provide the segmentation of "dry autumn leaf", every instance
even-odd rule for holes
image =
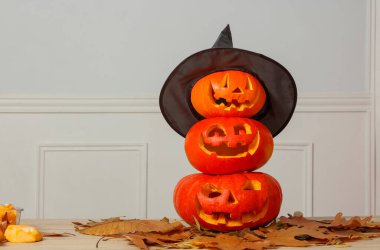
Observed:
[[[171,234],[149,233],[132,233],[117,235],[107,238],[103,238],[99,241],[106,241],[113,238],[124,238],[128,240],[133,244],[141,249],[148,249],[148,245],[152,245],[154,244],[159,245],[162,247],[175,247],[177,242],[183,242],[189,239],[193,234],[188,230],[185,231],[175,232]]]
[[[302,216],[302,214],[298,214],[297,216],[291,216],[287,217],[281,216],[279,219],[280,222],[284,224],[288,224],[294,226],[298,226],[310,228],[317,228],[321,227],[326,226],[326,223],[323,223],[318,221],[307,219]]]
[[[259,250],[267,248],[270,246],[270,242],[266,240],[256,241],[253,242],[240,237],[234,235],[222,234],[218,234],[216,237],[202,236],[196,238],[191,242],[194,246],[203,248],[207,248],[225,250],[232,250],[230,249],[239,250],[245,250],[250,249]]]
[[[133,244],[141,249],[147,250],[150,248],[145,244],[144,240],[144,237],[143,237],[139,235],[126,235],[125,237],[133,243]],[[164,243],[162,242],[158,242],[158,244],[162,245]]]
[[[380,229],[380,223],[376,223],[372,222],[372,218],[371,216],[363,218],[362,220],[359,216],[355,216],[349,219],[346,219],[341,212],[336,215],[334,220],[327,226],[332,229],[339,229],[346,228],[344,229],[357,228],[371,228],[376,229],[374,228]]]
[[[41,232],[42,237],[68,237],[75,236],[75,234],[67,233],[62,233],[46,232]]]
[[[336,238],[336,235],[331,235],[328,233],[311,228],[303,227],[302,228],[298,227],[290,227],[286,229],[275,229],[271,230],[266,234],[267,238],[271,243],[272,245],[277,246],[282,246],[303,247],[310,246],[310,245],[326,243],[331,240]]]
[[[77,224],[76,230],[81,233],[90,235],[105,236],[120,234],[123,234],[139,232],[154,232],[167,233],[176,230],[182,229],[185,226],[180,222],[178,221],[170,223],[167,219],[159,220],[144,220],[134,219],[132,220],[122,220],[108,221],[96,223],[90,222],[91,226],[86,225],[82,226]]]

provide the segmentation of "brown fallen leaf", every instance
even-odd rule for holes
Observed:
[[[337,237],[331,236],[322,232],[312,228],[298,227],[292,227],[285,229],[273,229],[275,228],[270,229],[266,235],[267,238],[273,246],[282,246],[303,247],[310,246],[312,245],[325,243]]]
[[[243,238],[252,242],[259,241],[263,240],[263,238],[261,238],[254,234],[250,233],[245,233],[243,236]]]
[[[344,241],[353,241],[361,239],[365,239],[374,238],[380,237],[380,233],[368,233],[366,232],[364,233],[360,231],[350,229],[348,230],[343,230],[335,231],[334,229],[334,233],[338,236],[338,238]]]
[[[183,242],[189,239],[193,235],[189,230],[185,231],[178,232],[171,234],[149,233],[132,233],[117,235],[113,235],[108,237],[104,237],[99,240],[97,246],[102,241],[107,241],[111,239],[118,239],[123,238],[129,240],[133,244],[141,249],[148,249],[149,246],[154,246],[154,245],[162,247],[176,247],[178,242]]]
[[[144,250],[148,250],[150,248],[145,244],[144,239],[145,238],[139,235],[134,235],[130,234],[132,235],[126,235],[125,237],[129,240],[136,246],[139,248]]]
[[[101,221],[88,220],[86,223],[78,222],[71,222],[75,225],[75,229],[78,231],[81,228],[86,228],[95,226],[109,222],[121,221],[122,219],[119,217],[110,217],[112,218],[105,219],[101,219]]]
[[[310,228],[317,228],[321,227],[326,226],[326,223],[324,223],[314,220],[304,218],[302,214],[301,215],[295,216],[291,216],[287,217],[281,216],[279,219],[280,222],[286,224],[288,224],[294,226],[300,226]]]
[[[164,219],[162,220],[144,220],[135,219],[131,220],[122,220],[110,221],[95,223],[91,222],[91,226],[86,225],[82,226],[77,226],[76,230],[81,233],[90,235],[105,236],[120,234],[123,234],[139,232],[155,232],[166,233],[184,228],[184,225],[178,221],[170,223],[170,222]]]
[[[266,240],[256,241],[254,242],[243,239],[233,235],[223,234],[218,234],[216,237],[200,236],[191,241],[192,244],[197,247],[214,249],[227,250],[249,250],[247,249],[256,250],[261,250],[270,247],[270,242]]]
[[[66,232],[62,233],[46,232],[41,232],[42,237],[68,237],[75,236],[75,234],[67,233]]]
[[[350,219],[346,219],[340,211],[339,213],[337,213],[333,221],[331,221],[330,225],[326,226],[332,229],[340,229],[361,228],[365,228],[380,229],[380,223],[378,223],[372,222],[372,217],[370,216],[366,217],[362,219],[358,216],[354,216]]]

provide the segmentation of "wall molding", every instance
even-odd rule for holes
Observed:
[[[158,98],[0,98],[0,113],[160,113]]]
[[[85,151],[136,151],[140,154],[139,177],[139,198],[140,196],[139,205],[139,218],[147,218],[147,184],[148,170],[147,172],[148,164],[148,147],[147,143],[137,143],[127,142],[125,143],[100,143],[96,144],[90,143],[65,143],[43,144],[38,147],[38,168],[37,185],[36,218],[44,218],[45,198],[45,183],[46,155],[50,152]]]
[[[303,166],[305,170],[304,181],[303,183],[305,192],[304,201],[304,208],[305,216],[312,217],[314,213],[314,209],[313,205],[314,199],[314,170],[313,172],[314,166],[314,147],[312,142],[292,142],[280,141],[275,143],[274,150],[283,151],[298,151],[302,152],[304,160]]]
[[[0,98],[0,113],[160,113],[159,98],[151,98],[146,98]],[[295,112],[354,112],[367,111],[373,103],[373,97],[369,96],[361,96],[357,95],[345,96],[334,96],[327,94],[325,95],[299,96]]]
[[[299,97],[295,112],[305,113],[312,112],[369,112],[373,103],[373,98],[370,96],[360,96],[356,95],[348,96],[328,96],[309,96]]]

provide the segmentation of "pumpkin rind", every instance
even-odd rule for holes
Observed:
[[[273,150],[273,138],[269,130],[261,123],[247,118],[231,117],[217,117],[202,120],[194,125],[189,131],[185,140],[185,149],[188,160],[195,168],[204,173],[211,174],[227,174],[236,172],[249,171],[257,169],[264,165],[268,161],[272,154]]]
[[[276,218],[280,210],[282,199],[282,194],[280,186],[274,178],[264,173],[256,172],[246,173],[223,175],[191,174],[181,179],[177,184],[174,193],[174,203],[176,211],[185,221],[191,225],[195,225],[197,221],[203,228],[222,231],[231,231],[246,228],[264,226]]]

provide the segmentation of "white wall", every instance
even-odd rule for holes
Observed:
[[[287,128],[275,140],[276,146],[273,158],[261,171],[270,173],[280,180],[284,191],[283,213],[300,210],[309,215],[332,215],[340,210],[348,215],[380,214],[376,206],[375,166],[374,77],[379,71],[374,71],[375,53],[375,1],[324,0],[320,1],[294,0],[280,1],[71,1],[0,1],[0,160],[0,202],[12,202],[25,208],[25,217],[77,217],[81,218],[126,215],[130,217],[176,217],[172,204],[172,189],[181,177],[196,171],[187,162],[183,148],[183,138],[172,131],[159,112],[158,97],[161,86],[173,68],[183,59],[193,53],[210,47],[226,24],[231,25],[235,47],[247,49],[272,57],[289,69],[296,81],[300,96],[294,117]]]
[[[59,1],[33,0],[2,0],[0,4],[0,28],[1,32],[0,55],[1,81],[0,96],[5,97],[21,96],[36,97],[102,97],[157,96],[164,81],[173,68],[184,58],[197,51],[211,47],[219,33],[228,23],[231,25],[235,47],[242,48],[264,54],[280,62],[288,68],[296,80],[301,94],[329,93],[333,92],[339,95],[353,92],[358,93],[368,93],[368,82],[369,6],[368,1],[340,0],[237,1],[219,0],[205,1],[200,0],[190,1],[165,0],[161,1],[131,0],[127,1],[109,1],[71,0]]]

